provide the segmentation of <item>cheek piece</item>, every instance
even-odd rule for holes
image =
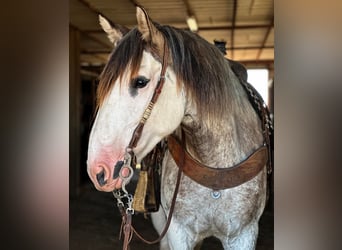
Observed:
[[[134,169],[140,169],[140,164],[136,164],[136,158],[133,151],[141,137],[146,120],[149,118],[153,108],[162,90],[165,80],[165,75],[167,66],[168,58],[168,48],[164,42],[164,49],[162,62],[162,66],[160,76],[152,97],[147,107],[144,112],[142,117],[139,123],[133,132],[132,137],[129,144],[126,149],[125,155],[123,161],[118,161],[115,166],[113,175],[114,179],[119,177],[122,181],[122,186],[120,190],[114,190],[113,193],[118,202],[118,206],[123,205],[122,198],[126,197],[128,201],[128,207],[125,212],[129,211],[134,214],[134,209],[132,208],[133,196],[126,191],[126,186],[130,181],[134,174]],[[122,194],[121,189],[124,192]]]

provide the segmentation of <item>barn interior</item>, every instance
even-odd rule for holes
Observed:
[[[112,50],[112,45],[103,31],[98,21],[99,14],[114,22],[131,28],[136,26],[136,4],[143,6],[148,12],[151,18],[161,24],[165,24],[179,28],[191,30],[211,43],[216,43],[224,47],[226,58],[240,62],[249,70],[265,70],[267,74],[266,85],[267,97],[266,101],[273,116],[274,60],[274,5],[273,0],[172,0],[165,1],[155,0],[70,0],[69,40],[70,68],[70,175],[69,183],[70,203],[70,249],[76,250],[93,249],[120,249],[121,242],[118,238],[121,224],[121,218],[116,206],[116,202],[111,193],[104,193],[96,191],[88,176],[86,169],[87,150],[89,134],[94,117],[96,88],[98,83],[98,78]],[[257,249],[273,249],[273,176],[270,176],[270,198],[260,222],[260,228]],[[150,239],[154,239],[157,235],[150,221],[139,214],[135,219],[136,228]],[[157,245],[147,245],[134,237],[131,244],[131,249],[159,249]],[[223,249],[219,242],[213,237],[205,241],[201,249]]]

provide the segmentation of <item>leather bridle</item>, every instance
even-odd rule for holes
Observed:
[[[127,193],[125,186],[130,180],[132,178],[134,170],[140,167],[136,162],[133,150],[136,146],[141,137],[145,124],[147,120],[150,116],[153,108],[161,92],[164,85],[166,76],[165,75],[168,64],[168,57],[169,55],[168,48],[165,41],[162,62],[162,66],[159,80],[155,89],[152,97],[146,109],[145,110],[139,123],[133,132],[132,137],[126,149],[126,151],[124,163],[119,172],[119,176],[123,181],[123,185],[122,187],[123,191]],[[121,200],[121,196],[116,194],[113,192],[114,196],[118,199],[118,206],[120,211],[122,215],[122,228],[124,235],[123,249],[126,250],[132,237],[133,232],[144,242],[148,244],[154,244],[159,242],[165,235],[169,227],[171,220],[179,188],[182,170],[180,168],[178,171],[176,184],[167,220],[163,230],[160,235],[156,240],[150,241],[145,239],[136,231],[132,225],[132,216],[134,212],[133,208],[123,209],[125,207],[120,205]],[[124,168],[128,168],[130,172],[129,176],[123,176],[122,172]]]
[[[168,55],[169,57],[168,47],[166,46],[166,42],[164,42],[164,49],[162,59],[162,66],[160,76],[152,97],[143,114],[137,126],[133,131],[132,136],[128,145],[125,152],[124,161],[118,162],[115,168],[113,178],[121,177],[120,178],[122,181],[122,190],[127,193],[125,186],[129,183],[134,174],[134,169],[140,169],[140,164],[137,164],[133,149],[137,146],[137,144],[141,137],[145,124],[147,120],[150,116],[153,108],[155,104],[158,99],[164,85],[166,76],[165,76],[168,63]],[[123,174],[124,169],[128,170],[128,176]]]
[[[132,149],[135,148],[142,134],[143,129],[146,121],[149,117],[156,102],[157,101],[160,94],[164,85],[165,79],[165,75],[167,67],[168,59],[168,50],[166,44],[164,46],[164,50],[162,62],[162,66],[159,80],[155,89],[152,97],[150,101],[150,102],[145,110],[141,119],[138,125],[135,129],[133,133],[132,137],[128,146],[128,149]]]

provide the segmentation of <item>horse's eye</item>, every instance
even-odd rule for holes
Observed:
[[[141,88],[145,87],[150,80],[151,79],[148,79],[143,76],[139,76],[139,77],[132,79],[131,83],[131,87],[136,88]]]

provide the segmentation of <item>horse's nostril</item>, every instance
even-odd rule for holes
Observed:
[[[103,186],[108,182],[104,180],[105,174],[104,170],[101,171],[101,172],[96,175],[97,180],[100,186]]]
[[[122,167],[123,167],[124,163],[123,161],[118,161],[115,166],[114,168],[113,179],[115,179],[119,177],[119,174]]]

